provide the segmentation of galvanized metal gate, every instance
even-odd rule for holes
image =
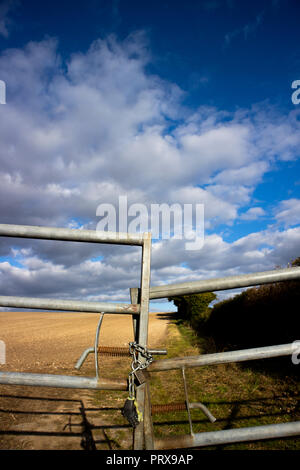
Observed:
[[[142,246],[142,259],[140,283],[139,288],[130,288],[131,304],[66,300],[7,296],[0,296],[0,306],[16,308],[24,308],[94,313],[101,313],[96,335],[95,346],[86,350],[76,365],[78,369],[89,352],[95,352],[96,377],[88,377],[12,372],[0,372],[0,384],[106,390],[128,390],[128,381],[99,378],[97,357],[98,347],[98,335],[104,313],[127,314],[133,316],[134,340],[141,348],[148,349],[149,300],[212,291],[216,291],[291,280],[300,279],[300,268],[292,268],[185,283],[150,287],[151,233],[135,234],[29,226],[0,224],[0,236],[80,242]],[[211,432],[193,433],[190,408],[200,408],[212,423],[216,419],[202,403],[189,403],[187,386],[185,378],[185,368],[224,363],[245,361],[291,355],[295,350],[295,343],[282,345],[181,358],[164,359],[153,362],[137,376],[136,395],[138,406],[143,415],[143,420],[135,427],[133,449],[138,450],[145,449],[149,450],[200,447],[205,446],[300,435],[300,421],[294,422]],[[187,410],[191,434],[160,439],[154,437],[152,417],[155,407],[151,407],[149,384],[149,373],[181,368],[185,393],[185,403],[179,406]],[[145,365],[145,356],[139,353],[138,357],[140,364]],[[165,351],[152,351],[159,354]]]

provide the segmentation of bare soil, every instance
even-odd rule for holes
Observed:
[[[0,385],[0,449],[49,450],[96,450],[125,449],[131,446],[131,430],[119,412],[127,392],[115,392],[39,387]],[[94,346],[95,334],[99,318],[98,314],[27,312],[0,312],[0,340],[4,341],[6,346],[6,363],[0,366],[0,371],[10,371],[88,376],[94,376],[94,355],[90,354],[79,372],[74,367],[84,349]],[[123,347],[134,339],[131,316],[107,314],[104,318],[100,334],[99,345]],[[152,313],[149,317],[149,348],[164,347],[168,316],[164,314]],[[102,360],[100,355],[100,359],[104,365],[100,371],[109,371],[111,377],[124,379],[124,358],[121,367],[119,358],[106,358]],[[119,432],[118,439],[114,439],[116,428]],[[119,425],[111,424],[117,421]]]

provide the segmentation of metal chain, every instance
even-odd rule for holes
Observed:
[[[144,347],[135,342],[129,342],[129,352],[132,356],[131,371],[129,374],[129,397],[134,399],[135,395],[134,375],[137,370],[141,370],[146,368],[152,363],[153,359],[152,355],[148,352],[147,348]],[[143,362],[137,358],[140,353],[146,360]]]

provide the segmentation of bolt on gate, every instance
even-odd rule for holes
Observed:
[[[193,433],[190,409],[200,408],[211,422],[217,421],[203,403],[189,403],[187,385],[185,377],[185,368],[233,362],[237,362],[292,355],[295,351],[295,343],[188,357],[157,360],[153,361],[152,354],[166,354],[164,350],[148,350],[149,300],[153,299],[215,291],[300,279],[300,268],[291,268],[213,279],[150,287],[151,233],[139,234],[31,226],[0,224],[0,236],[93,243],[136,245],[142,247],[142,255],[140,287],[130,289],[131,304],[6,296],[0,296],[0,306],[18,308],[27,308],[92,313],[101,313],[96,333],[95,345],[83,352],[75,367],[79,369],[89,353],[95,353],[95,377],[88,377],[12,372],[0,372],[0,384],[86,389],[126,391],[131,388],[128,380],[115,380],[100,378],[98,371],[98,352],[102,349],[98,347],[99,332],[104,314],[109,313],[132,315],[135,342],[130,343],[130,348],[136,348],[136,367],[133,371],[136,403],[143,417],[135,427],[133,446],[134,450],[151,450],[202,447],[206,446],[300,435],[300,421],[294,422],[199,433]],[[166,370],[181,369],[185,395],[185,403],[170,405],[151,405],[149,384],[150,374]],[[153,430],[152,414],[162,411],[164,407],[171,409],[187,409],[190,428],[190,434],[186,435],[156,439]],[[122,347],[112,351],[104,348],[104,353],[126,354]]]

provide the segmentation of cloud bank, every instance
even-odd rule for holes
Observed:
[[[6,49],[0,57],[0,77],[7,83],[7,105],[0,107],[0,205],[1,223],[96,228],[98,220],[96,210],[100,203],[118,204],[119,195],[126,195],[130,204],[201,203],[205,205],[206,238],[204,248],[195,253],[186,251],[182,240],[164,240],[153,244],[153,261],[152,284],[191,280],[235,273],[271,269],[276,265],[284,265],[299,253],[299,199],[284,200],[272,210],[271,227],[229,243],[225,241],[222,231],[240,220],[249,221],[266,216],[266,209],[253,202],[253,192],[266,173],[273,170],[277,162],[291,162],[299,157],[300,138],[298,114],[296,110],[284,116],[267,103],[232,112],[204,106],[192,111],[183,106],[184,91],[175,85],[147,72],[151,54],[145,35],[139,31],[120,43],[114,35],[96,40],[85,53],[75,53],[65,62],[60,55],[58,41],[52,38],[27,44],[23,49]],[[136,248],[100,246],[43,241],[11,240],[2,238],[0,248],[0,277],[2,295],[33,295],[50,297],[128,300],[128,289],[139,282],[140,251]]]

